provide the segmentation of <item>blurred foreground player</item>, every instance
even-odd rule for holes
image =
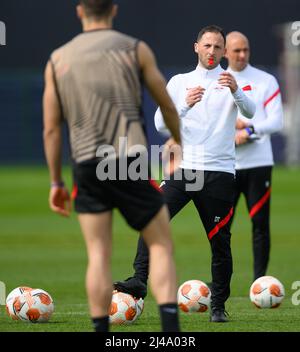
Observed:
[[[244,34],[235,31],[227,34],[226,55],[229,65],[228,70],[236,79],[239,85],[246,91],[251,91],[253,100],[256,104],[256,113],[251,121],[241,115],[237,122],[236,143],[236,183],[234,204],[237,205],[240,195],[244,194],[252,224],[252,236],[254,260],[254,280],[266,274],[270,253],[270,214],[271,180],[272,168],[274,164],[270,134],[280,131],[283,126],[283,115],[280,89],[276,77],[254,67],[249,64],[250,52],[250,47],[248,39]]]
[[[117,150],[120,142],[120,137],[127,137],[128,148],[138,145],[147,146],[141,113],[142,79],[162,111],[165,122],[171,132],[176,143],[180,144],[179,121],[177,112],[166,90],[164,79],[157,67],[153,53],[146,44],[112,29],[112,23],[117,11],[117,7],[112,0],[81,0],[77,8],[78,15],[82,22],[84,32],[52,54],[45,71],[45,87],[43,104],[44,112],[44,145],[51,181],[49,204],[53,211],[64,216],[70,216],[70,197],[64,185],[61,172],[61,151],[63,115],[68,123],[72,155],[74,162],[75,208],[79,215],[79,220],[86,244],[89,260],[86,277],[86,286],[91,316],[96,331],[108,331],[109,327],[108,315],[113,290],[110,265],[112,240],[112,208],[118,208],[130,225],[135,229],[141,232],[150,252],[150,266],[152,290],[160,309],[163,331],[179,331],[179,327],[176,297],[177,286],[175,268],[172,256],[172,243],[170,233],[168,212],[160,192],[148,179],[132,181],[127,168],[123,169],[119,162],[123,156],[129,164],[136,159],[128,155],[122,156],[116,151],[117,157],[112,160],[117,169],[117,179],[100,181],[96,169],[104,159],[97,158],[96,153],[99,146],[110,146]],[[118,180],[119,171],[127,176],[126,180]]]

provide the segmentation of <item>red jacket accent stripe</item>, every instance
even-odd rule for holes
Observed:
[[[257,212],[261,211],[260,210],[270,197],[271,192],[271,188],[268,189],[268,190],[260,200],[251,208],[250,213],[249,213],[251,218],[253,218]]]
[[[163,192],[161,188],[159,186],[154,180],[150,179],[149,178],[149,182],[151,186],[161,193]]]
[[[75,200],[76,196],[77,198],[78,190],[78,186],[75,184],[74,184],[71,195],[71,199],[74,200]]]
[[[227,224],[231,218],[232,217],[234,208],[232,207],[230,210],[230,211],[226,217],[220,222],[210,231],[208,235],[208,239],[211,240],[213,236],[215,236],[219,231],[219,230]]]
[[[266,107],[270,102],[271,101],[279,94],[280,94],[280,90],[278,87],[278,90],[270,97],[264,102],[264,107]]]
[[[250,85],[248,85],[244,87],[241,89],[244,91],[251,91],[252,89]]]

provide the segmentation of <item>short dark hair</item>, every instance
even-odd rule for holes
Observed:
[[[99,18],[105,16],[109,13],[112,8],[113,4],[113,0],[80,0],[80,4],[84,7],[86,14],[89,17],[94,17]]]
[[[222,36],[224,40],[224,44],[226,45],[226,37],[224,32],[222,28],[216,25],[210,25],[201,29],[199,33],[197,38],[197,42],[201,39],[204,34],[209,32],[216,33],[220,33]]]

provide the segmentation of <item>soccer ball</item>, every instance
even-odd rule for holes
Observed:
[[[284,287],[281,282],[277,279],[271,276],[263,276],[254,281],[250,289],[250,299],[256,307],[261,308],[274,308],[278,307],[281,303],[284,297],[285,293]]]
[[[207,311],[208,307],[210,306],[211,296],[211,292],[208,286],[203,282],[199,280],[190,280],[185,282],[179,287],[177,295],[177,299],[179,308],[184,312],[188,313],[197,312],[203,312]]]
[[[18,320],[21,319],[17,316],[16,312],[16,308],[15,303],[16,302],[18,297],[22,295],[24,293],[29,292],[34,289],[29,287],[23,286],[16,288],[9,293],[6,299],[6,311],[9,316],[14,320]]]
[[[54,310],[54,306],[52,297],[45,291],[41,289],[33,289],[23,293],[23,294],[17,297],[16,298],[13,305],[15,313],[18,318],[23,321],[35,323],[41,323],[48,322]]]
[[[134,322],[141,313],[137,313],[142,311],[142,308],[138,308],[138,305],[135,299],[131,295],[122,292],[114,291],[112,296],[112,300],[110,308],[109,319],[111,324],[119,325],[124,324],[130,324]]]

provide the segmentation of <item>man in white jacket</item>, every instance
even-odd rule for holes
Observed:
[[[236,191],[234,203],[236,205],[242,192],[244,194],[252,223],[252,231],[254,262],[254,280],[266,274],[270,251],[270,211],[271,179],[272,167],[274,163],[270,135],[283,127],[283,116],[280,89],[277,80],[270,74],[249,65],[250,49],[249,42],[246,36],[239,32],[232,32],[227,35],[226,54],[229,65],[228,71],[235,77],[239,85],[246,91],[251,91],[253,99],[256,104],[256,113],[251,121],[240,114],[237,122],[236,141]]]
[[[238,86],[232,74],[225,71],[220,67],[220,62],[225,53],[225,44],[226,40],[223,30],[217,26],[208,26],[201,30],[194,45],[194,50],[198,57],[198,64],[195,70],[191,72],[174,76],[169,82],[167,87],[170,95],[175,104],[180,116],[183,157],[180,166],[170,178],[164,180],[161,186],[172,219],[190,200],[194,202],[206,232],[212,251],[212,262],[211,266],[212,284],[211,322],[224,322],[228,321],[225,310],[225,303],[230,294],[230,283],[232,272],[232,260],[230,242],[231,237],[229,223],[233,213],[233,204],[235,165],[235,128],[238,111],[249,118],[253,117],[255,110],[255,105]],[[149,256],[144,240],[140,238],[137,253],[134,264],[135,272],[134,277],[114,284],[116,289],[130,293],[138,297],[146,295]],[[160,108],[155,115],[156,128],[162,133],[169,133],[163,121]],[[196,180],[202,180],[202,187],[193,187]]]

